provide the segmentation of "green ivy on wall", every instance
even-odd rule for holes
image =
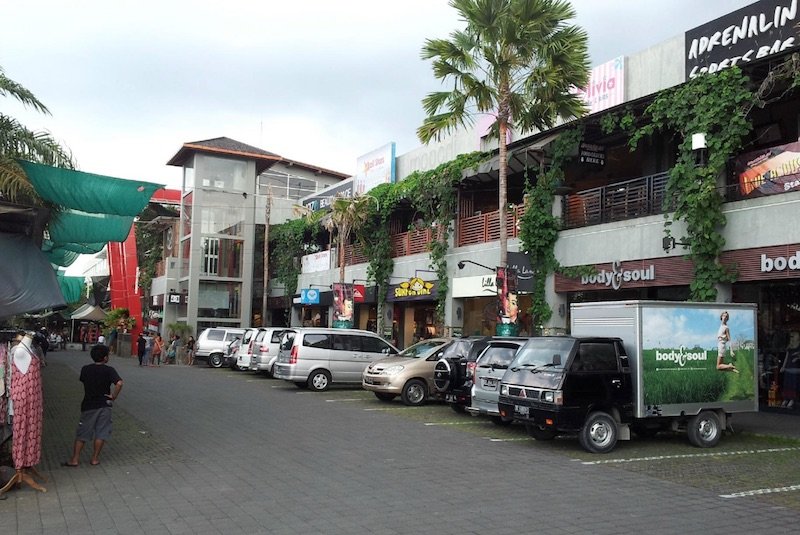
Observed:
[[[320,223],[312,218],[303,217],[270,227],[271,248],[270,253],[270,264],[275,271],[277,280],[284,285],[285,295],[291,296],[296,293],[298,278],[300,274],[300,266],[298,259],[307,253],[304,246],[307,240],[318,235],[321,231]]]

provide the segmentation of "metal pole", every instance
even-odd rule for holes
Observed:
[[[261,318],[261,327],[267,327],[268,300],[269,292],[268,290],[269,276],[269,234],[270,216],[272,195],[271,190],[271,185],[268,185],[265,212],[264,250],[263,257],[263,292]]]

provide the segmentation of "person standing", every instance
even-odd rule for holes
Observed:
[[[80,455],[85,443],[93,440],[93,449],[90,465],[95,466],[100,463],[99,456],[106,442],[110,439],[112,432],[112,404],[118,397],[123,386],[123,381],[114,368],[107,365],[109,356],[109,347],[99,344],[92,347],[90,354],[94,362],[85,366],[81,369],[80,378],[84,388],[84,396],[81,406],[81,415],[76,434],[72,456],[69,461],[65,462],[64,466],[75,467],[79,465]]]
[[[193,366],[194,360],[194,350],[195,342],[194,337],[190,335],[188,339],[186,344],[187,350],[187,366]]]
[[[164,345],[163,340],[160,334],[155,337],[153,346],[152,355],[152,361],[155,366],[161,366],[161,358],[163,351]]]
[[[98,337],[97,343],[101,345],[106,345],[106,338],[101,332],[99,336]]]
[[[140,368],[143,364],[143,359],[145,354],[146,346],[146,340],[142,333],[139,333],[137,340],[137,354]]]
[[[154,340],[153,336],[148,332],[145,336],[145,351],[143,361],[143,366],[147,368],[150,364],[153,346]]]

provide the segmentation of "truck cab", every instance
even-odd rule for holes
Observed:
[[[608,451],[615,445],[618,433],[617,423],[630,423],[633,419],[634,397],[630,365],[622,340],[618,338],[588,337],[584,338],[560,336],[530,339],[520,350],[501,381],[498,407],[502,417],[511,417],[525,424],[532,436],[540,440],[550,439],[561,433],[581,433],[588,424],[594,428],[581,442],[586,449],[597,452]],[[601,414],[613,418],[611,422],[601,419],[597,424],[591,424],[593,414]]]

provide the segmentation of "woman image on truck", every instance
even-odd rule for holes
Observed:
[[[725,349],[731,337],[729,328],[727,324],[729,317],[728,311],[723,311],[720,316],[721,323],[718,331],[717,340],[718,352],[716,369],[720,371],[730,371],[735,373],[739,373],[734,364],[728,364],[724,363]],[[730,355],[732,358],[735,354],[731,348]]]

